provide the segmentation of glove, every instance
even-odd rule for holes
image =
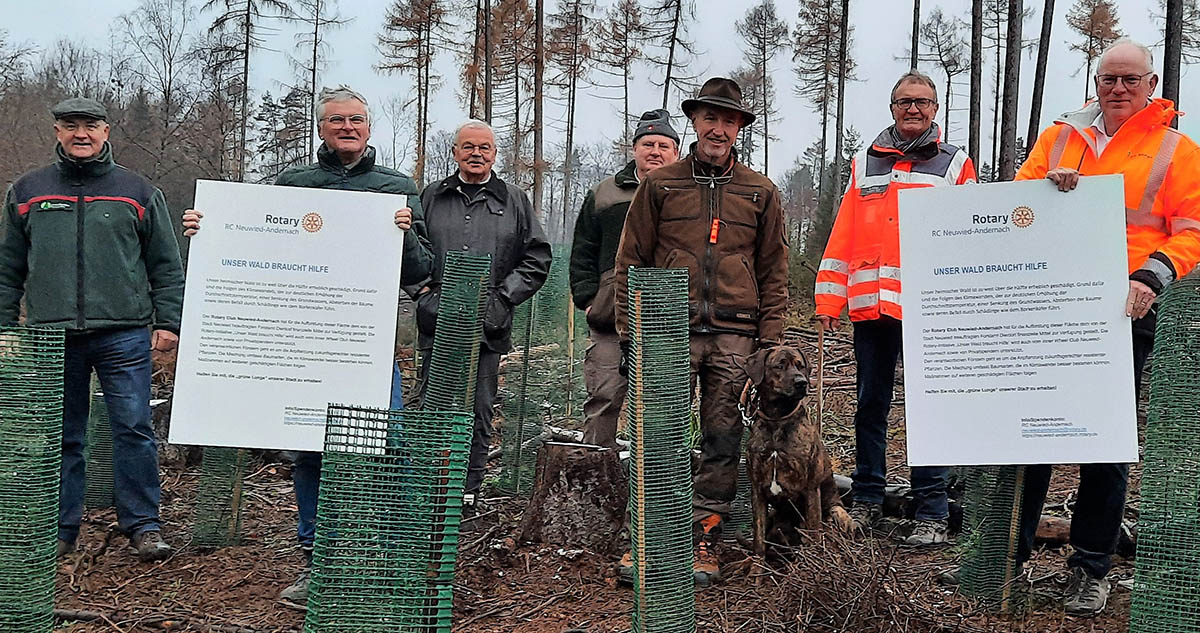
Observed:
[[[618,366],[618,374],[627,379],[630,365],[630,344],[628,340],[622,340],[619,342],[621,353]]]

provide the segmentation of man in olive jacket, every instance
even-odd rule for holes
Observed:
[[[158,459],[150,408],[151,350],[168,351],[177,345],[183,294],[183,270],[173,225],[162,193],[146,179],[114,163],[105,108],[93,99],[71,98],[51,109],[55,122],[57,163],[22,175],[8,190],[0,233],[0,326],[17,325],[21,298],[25,297],[26,324],[66,329],[58,555],[72,551],[79,533],[85,485],[84,443],[90,403],[90,377],[94,369],[100,381],[112,426],[114,491],[118,522],[142,561],[162,560],[172,552],[160,536]]]
[[[691,370],[700,385],[701,462],[694,478],[694,516],[698,533],[694,578],[702,587],[721,578],[711,546],[735,496],[743,424],[738,407],[740,393],[746,379],[743,360],[760,346],[778,344],[782,339],[788,294],[787,273],[788,252],[778,189],[769,179],[738,162],[733,146],[741,128],[751,124],[755,115],[743,106],[740,87],[732,80],[716,77],[704,83],[697,98],[683,101],[682,110],[691,120],[698,139],[685,159],[652,171],[640,185],[630,206],[616,261],[616,300],[617,330],[623,345],[628,346],[628,267],[688,268]]]
[[[432,258],[416,184],[409,176],[376,163],[376,150],[369,145],[370,121],[367,103],[362,95],[343,85],[333,89],[322,89],[314,109],[322,145],[318,149],[316,163],[289,168],[277,177],[275,185],[372,192],[407,195],[407,207],[396,211],[394,219],[398,228],[405,230],[401,270],[401,285],[412,284],[427,277],[430,271]],[[281,599],[301,605],[307,599],[316,522],[322,452],[297,452],[292,472],[298,507],[297,537],[308,565],[297,581],[280,592]],[[403,408],[401,376],[398,367],[394,367],[390,407],[395,410]],[[200,211],[190,210],[183,217],[186,237],[199,230]]]
[[[625,405],[627,381],[619,372],[620,349],[615,327],[615,314],[613,269],[617,250],[629,205],[639,184],[651,170],[677,161],[679,136],[671,125],[669,112],[660,109],[644,112],[633,135],[633,159],[621,171],[602,181],[587,193],[575,225],[569,271],[571,291],[576,306],[585,310],[591,341],[583,364],[588,397],[584,405],[584,442],[614,449],[619,416]]]

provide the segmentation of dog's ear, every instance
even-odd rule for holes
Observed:
[[[746,358],[745,370],[750,381],[755,385],[761,385],[765,379],[766,371],[766,361],[771,351],[770,347],[758,350]]]

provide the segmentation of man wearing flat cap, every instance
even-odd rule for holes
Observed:
[[[628,347],[627,281],[629,267],[684,267],[689,270],[690,368],[700,387],[701,461],[694,480],[694,527],[697,535],[694,568],[695,581],[703,586],[721,579],[713,547],[735,494],[743,425],[737,403],[745,380],[744,359],[760,347],[781,342],[788,294],[787,277],[788,250],[778,189],[769,179],[739,162],[734,146],[739,131],[756,118],[743,104],[740,87],[730,79],[717,77],[707,80],[696,98],[681,103],[698,136],[685,159],[650,172],[638,187],[629,209],[616,260],[616,328],[624,349]]]
[[[141,561],[162,560],[172,552],[160,536],[158,460],[150,410],[151,350],[168,351],[177,345],[185,278],[173,227],[163,195],[148,180],[114,163],[105,107],[93,99],[71,98],[53,107],[57,163],[25,174],[8,189],[0,227],[0,326],[16,326],[24,296],[27,324],[66,330],[58,555],[73,551],[79,530],[85,484],[84,439],[89,412],[91,372],[96,370],[111,421],[114,458],[114,491],[119,526]]]
[[[584,369],[588,398],[584,406],[584,442],[615,449],[619,414],[624,409],[627,381],[619,372],[620,348],[615,328],[614,273],[615,256],[630,203],[638,186],[652,170],[677,161],[679,136],[672,126],[666,109],[646,111],[640,118],[633,136],[633,159],[620,171],[599,183],[588,192],[575,224],[569,271],[571,290],[576,307],[585,310],[591,341],[584,362]]]

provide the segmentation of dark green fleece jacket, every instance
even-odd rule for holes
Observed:
[[[28,324],[62,328],[74,331],[146,326],[178,332],[181,317],[184,275],[173,224],[162,193],[143,177],[114,163],[109,143],[95,159],[81,162],[71,159],[57,145],[58,163],[25,174],[8,189],[0,226],[0,325],[12,325],[18,321],[20,299],[25,297]]]

